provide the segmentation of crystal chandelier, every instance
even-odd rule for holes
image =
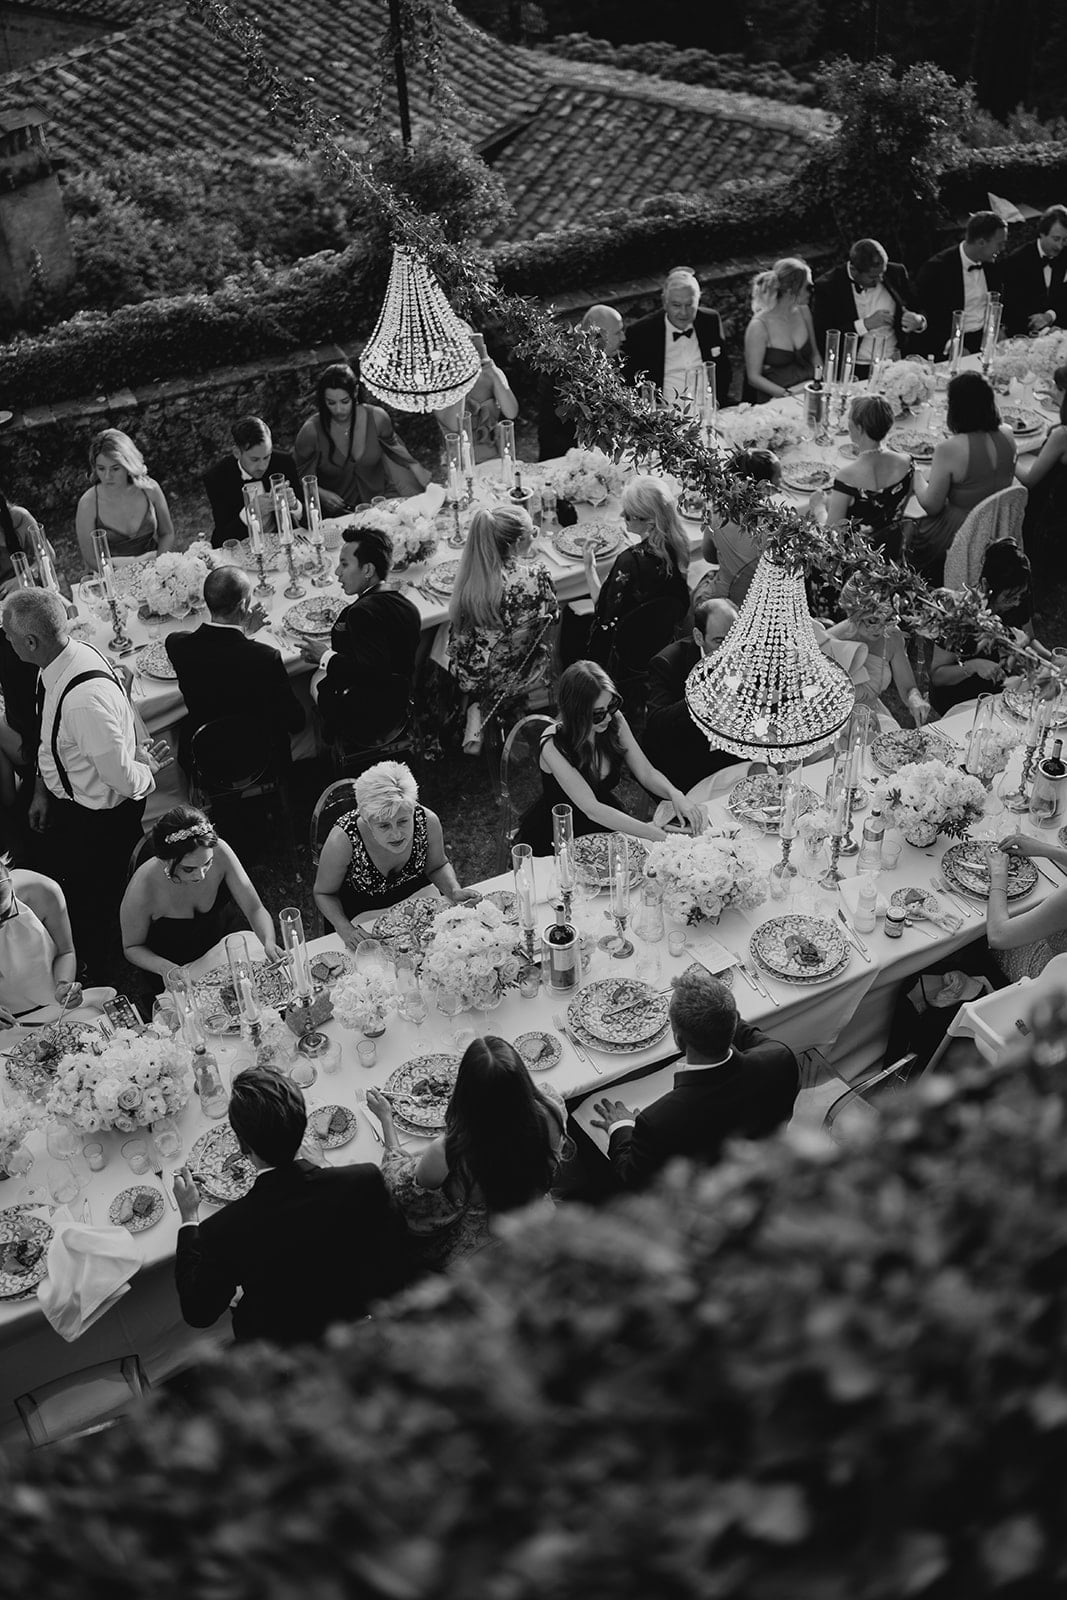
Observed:
[[[466,327],[455,314],[425,262],[405,249],[395,247],[386,295],[376,327],[360,355],[361,376],[370,389],[388,404],[408,412],[429,412],[453,405],[464,397],[480,374],[480,360]]]
[[[785,570],[763,555],[742,609],[721,649],[696,664],[685,685],[689,713],[714,746],[743,757],[795,762],[822,749],[845,723],[854,705],[854,689],[845,671],[822,655],[815,638],[800,572]]]

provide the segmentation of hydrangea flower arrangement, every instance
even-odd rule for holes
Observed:
[[[706,920],[717,920],[723,911],[733,906],[746,910],[754,909],[766,899],[764,875],[756,856],[741,843],[704,834],[692,836],[680,834],[652,844],[647,851],[645,874],[662,885],[665,910],[678,920],[693,924]]]
[[[333,988],[331,997],[334,1015],[347,1028],[362,1031],[371,1023],[384,1017],[387,1012],[395,1009],[397,1002],[396,984],[393,975],[383,968],[374,968],[364,971],[356,971],[341,978]]]
[[[620,494],[625,480],[624,470],[602,451],[572,448],[567,451],[562,467],[555,472],[548,481],[558,496],[574,504],[584,503],[596,506],[602,505],[610,496]]]
[[[920,834],[930,829],[961,839],[983,814],[986,798],[984,786],[977,778],[937,760],[902,765],[893,776],[881,779],[876,786],[874,805],[880,805],[883,815],[907,834],[913,831]]]
[[[463,1009],[494,1002],[508,988],[517,984],[525,959],[515,947],[514,930],[508,926],[501,911],[490,901],[485,900],[473,905],[467,904],[450,907],[438,915],[425,945],[423,971],[439,988],[457,993]]]
[[[882,371],[881,386],[885,397],[896,415],[900,415],[906,410],[921,406],[932,400],[935,392],[934,380],[927,368],[922,364],[913,360],[904,359],[892,362]]]
[[[162,1039],[150,1033],[139,1034],[130,1029],[119,1029],[98,1055],[81,1049],[61,1060],[44,1106],[49,1117],[66,1122],[83,1133],[109,1128],[128,1133],[182,1110],[191,1093],[191,1053],[180,1039]]]
[[[422,510],[412,510],[403,499],[370,506],[354,514],[349,521],[355,525],[367,524],[384,530],[390,537],[393,549],[392,570],[399,571],[430,558],[438,547],[438,535],[434,520]]]
[[[1005,387],[1013,381],[1024,384],[1030,381],[1046,388],[1052,388],[1052,375],[1056,368],[1067,363],[1067,330],[1056,330],[1036,338],[1017,338],[1005,340],[998,345],[992,359],[990,370],[991,378],[996,387]]]

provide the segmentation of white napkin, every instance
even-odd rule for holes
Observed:
[[[406,498],[404,502],[404,513],[423,514],[433,519],[440,510],[445,500],[445,491],[443,485],[431,483],[420,494]]]
[[[858,908],[861,886],[861,880],[857,877],[843,879],[839,885],[840,895],[846,906],[851,921],[853,921]],[[888,904],[887,899],[879,890],[876,901],[876,917],[884,917]]]
[[[132,1253],[130,1234],[122,1227],[92,1228],[74,1221],[67,1208],[60,1208],[53,1214],[53,1237],[49,1248],[47,1276],[37,1289],[38,1302],[51,1325],[68,1343],[76,1339],[105,1314],[129,1290],[129,1281],[141,1265],[141,1256]]]

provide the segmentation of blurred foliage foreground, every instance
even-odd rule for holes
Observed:
[[[1067,1281],[1067,1153],[1063,1097],[1067,1012],[1051,1010],[1010,1062],[933,1077],[887,1107],[876,1140],[844,1152],[798,1137],[743,1148],[715,1172],[674,1169],[657,1190],[595,1213],[563,1206],[552,1221],[522,1221],[486,1256],[335,1336],[330,1350],[294,1356],[248,1349],[206,1368],[195,1404],[160,1400],[127,1427],[4,1465],[0,1590],[4,1595],[136,1597],[387,1597],[393,1600],[543,1600],[545,1596],[647,1600],[865,1600],[909,1596],[1043,1600],[1065,1591],[1067,1456],[1064,1300]]]

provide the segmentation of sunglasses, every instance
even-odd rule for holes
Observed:
[[[594,723],[605,723],[611,719],[622,706],[622,698],[615,694],[606,707],[593,708],[592,719]]]

